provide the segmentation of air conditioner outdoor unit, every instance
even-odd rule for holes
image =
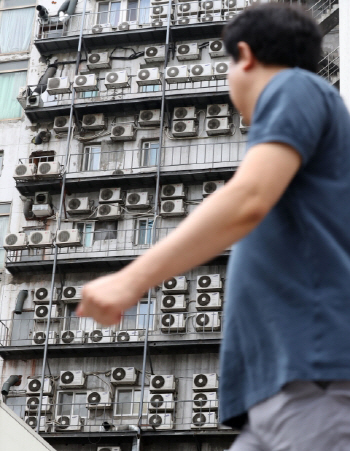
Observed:
[[[60,343],[63,344],[81,344],[85,342],[85,331],[81,330],[64,330],[66,331],[61,331],[60,336]]]
[[[51,195],[47,192],[36,192],[34,196],[34,205],[33,203],[32,210],[33,214],[37,217],[44,217],[51,216],[53,211],[52,210],[52,206],[51,208],[52,202]]]
[[[201,64],[191,65],[190,68],[190,77],[192,81],[208,81],[212,79],[213,70],[211,62],[206,64]]]
[[[204,392],[200,393],[193,393],[193,410],[196,411],[213,411],[218,409],[218,401],[217,392]]]
[[[196,14],[194,15],[178,17],[175,24],[178,25],[189,25],[198,23],[198,15]]]
[[[49,231],[34,231],[29,233],[28,242],[28,246],[31,247],[50,247],[52,244],[53,239],[52,237],[52,233]]]
[[[68,286],[63,288],[62,293],[62,301],[66,303],[76,302],[76,301],[81,299],[83,286]]]
[[[216,412],[198,412],[193,415],[192,420],[191,428],[194,429],[207,429],[216,428],[217,426],[217,417]]]
[[[99,113],[97,114],[92,114],[84,115],[82,121],[82,127],[86,130],[102,130],[106,128],[106,124],[104,115],[103,113]]]
[[[224,4],[223,5],[224,9],[231,10],[235,10],[237,15],[237,10],[242,9],[245,7],[250,6],[250,0],[224,0]],[[255,1],[257,0],[253,0]]]
[[[93,52],[95,53],[88,54],[87,57],[87,65],[88,69],[92,70],[97,69],[106,69],[111,67],[110,59],[109,54],[108,52]]]
[[[98,207],[96,217],[99,220],[111,220],[118,219],[120,218],[122,214],[121,207],[118,205],[103,204]]]
[[[159,393],[153,394],[155,393],[149,393],[148,404],[148,410],[151,412],[168,412],[173,411],[175,407],[174,398],[174,394],[172,393],[162,393],[164,394]]]
[[[218,22],[222,21],[222,18],[221,13],[217,13],[213,12],[215,13],[207,13],[204,15],[200,16],[200,22],[204,23],[209,22]]]
[[[103,24],[97,24],[93,26],[91,30],[92,34],[96,34],[103,33],[112,32],[113,30],[110,23],[107,23]]]
[[[99,193],[99,203],[117,202],[121,202],[122,201],[121,194],[121,189],[119,188],[102,188]]]
[[[54,120],[54,124],[53,128],[56,133],[59,133],[68,132],[69,120],[69,116],[56,116]],[[72,127],[75,123],[75,120],[73,116],[72,119]]]
[[[204,182],[203,184],[203,188],[202,193],[203,197],[206,197],[224,186],[225,182],[224,180],[220,180],[218,181],[212,181]]]
[[[151,26],[154,27],[161,27],[166,26],[166,19],[162,18],[164,19],[159,18],[157,19],[152,19]]]
[[[131,141],[136,139],[136,131],[135,127],[133,123],[124,123],[122,124],[118,124],[112,127],[111,132],[111,140],[114,141]]]
[[[160,125],[161,119],[160,115],[160,111],[159,109],[155,109],[153,110],[141,110],[139,116],[138,122],[140,126],[156,125]]]
[[[199,2],[181,2],[183,3],[178,3],[176,6],[177,17],[179,20],[179,17],[183,16],[187,16],[197,14],[199,11]]]
[[[248,132],[250,127],[245,121],[244,122],[243,116],[240,115],[240,119],[239,128],[242,134],[244,134]]]
[[[118,30],[120,31],[124,31],[138,29],[138,25],[139,25],[138,21],[125,21],[118,25]]]
[[[168,17],[169,9],[169,5],[167,4],[160,4],[162,5],[157,5],[152,7],[151,12],[151,18],[155,19],[162,18],[166,18]]]
[[[59,385],[63,388],[83,388],[85,384],[86,377],[82,370],[78,370],[72,371],[68,370],[66,371],[61,371],[60,374]]]
[[[163,45],[161,46],[150,46],[145,48],[145,53],[144,58],[147,63],[157,62],[161,62],[165,61],[165,46]]]
[[[220,0],[206,0],[201,2],[201,11],[209,13],[217,12],[221,12],[222,6],[222,1]]]
[[[30,163],[28,164],[20,164],[16,166],[13,176],[13,178],[18,179],[26,179],[34,177],[37,171],[37,167],[34,163]]]
[[[82,245],[82,239],[80,231],[77,229],[69,229],[65,230],[58,230],[57,232],[56,239],[56,243],[58,247],[65,247],[78,246]]]
[[[161,322],[161,331],[165,333],[176,333],[185,332],[186,330],[185,317],[183,313],[169,313],[162,315]]]
[[[193,60],[200,59],[200,52],[198,47],[198,43],[191,43],[189,44],[181,44],[176,46],[176,56],[179,62],[180,61]]]
[[[48,94],[52,95],[59,94],[63,94],[70,93],[71,91],[69,78],[67,77],[56,77],[52,78],[49,78],[47,82],[47,90]]]
[[[176,295],[172,294],[174,295],[168,295],[162,296],[161,307],[161,311],[164,312],[172,312],[174,311],[183,312],[187,311],[188,306],[184,294],[180,294]]]
[[[99,447],[98,446],[97,451],[121,451],[121,448],[119,446],[115,447],[116,446],[109,446],[107,447],[105,446],[101,447]]]
[[[73,415],[69,416],[64,415],[56,417],[55,422],[55,427],[56,431],[62,431],[60,430],[69,431],[73,431],[81,430],[82,426],[81,417],[78,415]]]
[[[150,205],[149,197],[149,193],[147,192],[141,192],[135,193],[137,192],[128,192],[126,198],[126,207],[129,209],[137,209],[148,208]]]
[[[153,428],[158,430],[162,430],[173,429],[174,426],[173,421],[172,414],[153,414],[148,416],[148,424]]]
[[[212,105],[207,105],[207,110],[206,115],[208,118],[213,117],[224,117],[229,116],[229,105],[227,104],[210,104]]]
[[[167,4],[169,3],[168,0],[151,0],[151,4],[153,5],[162,4]]]
[[[186,279],[185,276],[178,276],[169,279],[163,282],[162,286],[162,290],[164,294],[183,294],[188,293],[188,284]]]
[[[207,136],[211,136],[229,134],[231,133],[231,128],[228,117],[220,117],[216,118],[207,118],[205,124]]]
[[[161,189],[161,199],[181,199],[185,198],[185,195],[184,186],[181,182],[180,184],[175,184],[163,185]]]
[[[222,282],[221,275],[219,274],[211,274],[209,275],[203,275],[197,276],[197,284],[196,288],[198,292],[211,292],[222,291]]]
[[[152,375],[150,379],[150,385],[149,389],[151,393],[166,393],[175,392],[176,388],[176,383],[174,375]]]
[[[34,304],[48,304],[50,300],[50,288],[42,287],[41,287],[34,290],[34,295],[33,300]],[[57,302],[57,290],[58,289],[54,288],[53,295],[53,302]]]
[[[23,109],[26,108],[26,101],[28,94],[28,88],[26,87],[22,87],[19,89],[19,93],[17,97],[17,101],[18,101]]]
[[[39,404],[39,396],[31,396],[26,398],[26,401],[25,412],[28,412],[32,414],[35,412],[37,413],[38,412]],[[51,398],[48,396],[43,396],[42,399],[41,413],[47,413],[51,412],[52,407]]]
[[[42,322],[45,321],[45,323],[48,319],[49,311],[49,306],[47,305],[38,305],[35,307],[34,314],[34,320],[38,322]],[[52,305],[51,313],[51,317],[50,320],[53,321],[59,321],[59,311],[57,305]]]
[[[97,85],[97,79],[96,74],[87,74],[85,75],[76,75],[74,81],[73,86],[77,92],[92,91],[94,91],[98,90]]]
[[[42,331],[37,331],[39,332],[34,332],[34,335],[32,340],[32,344],[35,345],[42,345],[45,343],[46,337],[46,333]],[[57,333],[53,331],[49,331],[48,344],[51,345],[56,344],[57,342],[58,335]]]
[[[39,395],[42,388],[42,378],[40,377],[34,377],[30,376],[29,378],[28,376],[28,381],[26,390],[26,394],[27,396],[32,395]],[[48,396],[53,394],[54,385],[53,384],[53,380],[45,376],[44,380],[43,391],[43,395]]]
[[[217,390],[218,388],[218,377],[216,373],[209,373],[207,374],[194,374],[193,377],[193,383],[192,387],[193,391],[197,392],[200,391],[210,391]]]
[[[181,216],[185,215],[185,211],[184,200],[182,199],[175,199],[171,200],[167,200],[161,201],[161,210],[160,215],[163,217],[177,216]]]
[[[72,198],[68,200],[67,205],[67,213],[71,215],[78,214],[89,214],[91,211],[91,209],[88,197],[83,197],[81,198]]]
[[[174,121],[172,125],[172,135],[175,137],[190,137],[197,136],[198,134],[198,126],[195,121],[196,120],[183,120],[181,121]]]
[[[214,77],[217,79],[226,79],[228,74],[229,68],[229,63],[224,61],[220,62],[214,63]]]
[[[29,95],[26,99],[26,108],[40,108],[43,106],[43,102],[41,97],[39,94],[35,93],[36,94]]]
[[[197,117],[196,114],[196,109],[193,105],[188,107],[178,107],[174,108],[173,116],[173,120],[184,120],[194,119]]]
[[[189,74],[188,67],[187,65],[184,65],[180,66],[176,66],[168,67],[166,70],[166,81],[168,84],[177,83],[184,83],[189,81]]]
[[[50,418],[49,416],[40,416],[40,422],[39,431],[42,432],[48,432],[50,429],[49,425],[46,423],[52,420]],[[30,427],[35,430],[37,429],[38,419],[39,418],[35,415],[30,415],[25,417],[25,423]]]
[[[43,162],[39,163],[37,174],[37,176],[46,177],[55,177],[61,173],[61,169],[60,164],[58,161],[53,161],[51,162]]]
[[[86,407],[89,409],[105,409],[110,408],[112,407],[111,400],[111,393],[109,392],[93,391],[89,391],[87,392],[86,403]]]
[[[222,306],[222,300],[221,296],[219,292],[213,292],[209,293],[201,293],[197,295],[196,304],[196,306],[195,304],[197,310],[220,310]]]
[[[153,85],[160,84],[160,75],[159,68],[155,67],[156,68],[143,69],[139,70],[137,74],[136,81],[138,85]]]
[[[196,331],[198,332],[202,332],[207,331],[211,332],[220,330],[221,325],[221,321],[218,312],[208,312],[206,313],[198,313],[196,316],[195,323]]]
[[[28,239],[26,234],[24,233],[10,233],[5,236],[3,247],[7,250],[15,250],[26,249],[28,243]]]
[[[117,368],[112,368],[111,373],[111,383],[114,385],[126,385],[135,384],[137,380],[138,373],[134,367],[115,367]]]
[[[223,41],[221,40],[216,40],[214,41],[209,41],[209,54],[211,58],[221,57],[226,55],[226,53]]]
[[[233,19],[237,16],[237,13],[234,11],[229,11],[224,14],[223,19],[225,21],[229,21]]]
[[[126,70],[123,70],[119,71],[115,71],[106,73],[105,80],[104,82],[107,89],[121,88],[128,87],[130,86],[129,82],[129,78]]]
[[[116,342],[120,343],[125,342],[137,342],[139,339],[139,331],[137,330],[131,330],[127,331],[119,331],[116,336]]]
[[[95,329],[88,333],[88,343],[110,343],[114,342],[115,337],[115,333],[109,328],[106,328],[102,329]]]

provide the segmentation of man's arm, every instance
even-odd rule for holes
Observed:
[[[100,278],[85,285],[82,296],[82,301],[77,310],[79,316],[91,316],[98,322],[105,325],[111,325],[119,322],[123,312],[132,307],[148,289],[173,276],[187,271],[209,260],[245,236],[257,226],[281,197],[301,165],[301,157],[292,147],[279,143],[268,143],[254,146],[248,152],[241,166],[231,180],[221,189],[207,198],[193,213],[180,224],[176,230],[122,270],[114,274]]]

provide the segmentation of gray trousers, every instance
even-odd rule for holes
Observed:
[[[313,382],[297,381],[288,384],[278,393],[270,398],[254,406],[248,412],[249,421],[230,449],[230,451],[350,451],[350,381],[333,382],[326,388],[322,388]]]

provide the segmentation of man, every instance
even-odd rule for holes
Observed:
[[[133,306],[147,289],[174,275],[184,272],[208,260],[238,240],[230,258],[227,274],[224,337],[221,351],[220,418],[224,424],[244,429],[232,447],[236,451],[321,451],[350,450],[350,318],[350,148],[350,117],[337,91],[315,74],[321,51],[321,34],[316,24],[301,10],[274,3],[247,9],[227,26],[224,36],[225,45],[232,59],[229,74],[230,98],[251,126],[247,153],[237,173],[224,187],[204,201],[173,233],[127,267],[116,274],[101,278],[85,286],[78,314],[93,316],[97,321],[107,325],[117,323],[124,311]]]

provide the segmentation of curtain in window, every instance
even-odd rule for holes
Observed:
[[[117,222],[113,221],[97,221],[95,224],[95,228],[94,239],[97,240],[105,240],[116,239],[117,237],[117,226],[118,228]]]
[[[1,107],[0,112],[0,119],[6,119],[17,118],[21,117],[22,113],[22,109],[20,104],[18,103],[17,98],[19,92],[19,88],[26,85],[26,77],[27,73],[25,71],[21,72],[6,73],[0,74],[0,103]]]
[[[0,16],[0,52],[5,53],[27,51],[31,41],[33,20],[34,18],[35,8],[25,8],[21,9],[3,11]]]
[[[7,234],[9,217],[7,216],[1,216],[0,219],[0,268],[3,268],[4,266],[5,255],[5,251],[3,248],[3,243],[5,235]]]
[[[150,0],[140,0],[139,13],[139,22],[140,24],[149,23],[150,21]]]

